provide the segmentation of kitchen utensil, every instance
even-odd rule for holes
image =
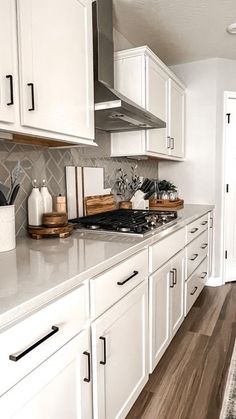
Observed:
[[[72,232],[74,228],[74,226],[70,224],[67,224],[69,225],[58,227],[46,227],[42,226],[36,227],[30,226],[29,225],[27,229],[30,236],[34,239],[40,239],[44,238],[53,237],[65,238],[69,236]]]
[[[5,196],[7,200],[8,195],[9,197],[10,188],[8,188],[5,184],[4,186],[1,182],[0,185],[0,190]]]
[[[43,226],[50,227],[59,227],[64,226],[68,224],[68,220],[67,215],[66,213],[52,212],[50,213],[44,213],[42,218],[42,222]]]
[[[15,201],[19,191],[20,187],[20,186],[18,183],[14,188],[10,197],[9,198],[9,205],[13,205]]]
[[[91,215],[103,212],[111,211],[116,209],[116,205],[114,197],[111,193],[110,195],[101,195],[88,197],[84,198],[86,215]]]
[[[53,211],[56,212],[61,212],[66,213],[66,197],[64,196],[58,195],[60,196],[54,196],[53,199]]]
[[[0,206],[4,206],[7,205],[7,201],[5,196],[1,190],[0,191]]]

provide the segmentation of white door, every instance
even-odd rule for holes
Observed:
[[[148,379],[147,357],[148,333],[148,291],[147,282],[145,281],[116,304],[92,324],[93,379],[94,409],[94,419],[117,419],[125,418],[128,412],[144,386]]]
[[[83,331],[50,357],[31,373],[6,393],[0,399],[0,416],[4,419],[88,419],[92,419],[92,387],[91,383],[90,344],[88,331]]]
[[[167,123],[167,112],[168,90],[168,75],[150,58],[146,56],[146,109],[159,118]],[[167,145],[167,130],[165,127],[164,129],[148,130],[146,132],[146,147],[147,151],[156,153],[165,154],[168,152]]]
[[[171,266],[169,262],[149,277],[149,322],[150,344],[150,372],[152,372],[165,351],[170,342],[170,285],[169,283]]]
[[[169,104],[168,127],[168,135],[170,142],[170,155],[177,157],[184,157],[184,96],[184,90],[180,87],[174,81],[170,79],[169,82]]]
[[[183,250],[178,254],[171,260],[170,283],[170,329],[171,339],[175,335],[180,326],[184,319],[184,280],[185,280],[184,276],[185,256],[185,251]]]
[[[17,47],[16,24],[16,7],[15,0],[0,0],[0,122],[5,122],[10,124],[15,122],[18,115],[18,102],[17,57]]]
[[[227,103],[227,112],[229,115],[229,121],[227,115],[226,122],[225,151],[225,223],[225,250],[226,254],[225,263],[225,282],[236,280],[236,169],[235,171],[236,163],[236,143],[235,139],[236,135],[236,97],[234,98],[228,98]]]
[[[17,0],[19,25],[18,30],[20,70],[21,112],[21,125],[36,128],[88,139],[94,139],[94,120],[92,41],[92,27],[91,4],[90,0]]]

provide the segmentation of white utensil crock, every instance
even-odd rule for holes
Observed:
[[[15,209],[14,205],[9,205],[5,206],[0,206],[0,252],[3,252],[8,251],[14,249],[16,245],[15,232]]]

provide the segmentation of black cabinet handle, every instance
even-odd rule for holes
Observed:
[[[198,228],[192,228],[194,229],[190,230],[190,234],[191,232],[192,234],[198,231]]]
[[[175,282],[174,284],[174,279],[175,275],[174,270],[171,270],[170,273],[170,288],[174,288]]]
[[[88,364],[88,377],[86,377],[85,376],[84,381],[88,383],[91,381],[91,356],[89,352],[86,351],[82,353],[87,356]]]
[[[174,279],[173,284],[176,285],[177,283],[177,269],[175,268],[173,268],[174,274]]]
[[[208,272],[203,272],[201,277],[200,275],[201,280],[202,279],[204,279],[206,277],[207,273]]]
[[[209,222],[208,221],[204,221],[200,224],[204,226],[205,225]]]
[[[32,83],[28,83],[27,86],[29,86],[31,89],[32,105],[31,108],[28,109],[28,111],[34,111],[35,109],[34,93],[34,84]]]
[[[6,75],[6,78],[9,79],[10,83],[10,102],[7,103],[7,106],[13,105],[14,103],[13,87],[13,76],[11,75]]]
[[[194,289],[190,294],[190,295],[194,295],[196,292],[198,288],[199,287],[195,286]]]
[[[133,271],[133,274],[129,277],[123,281],[119,281],[118,280],[117,285],[123,285],[137,275],[138,275],[139,272],[137,271]]]
[[[22,352],[18,354],[13,354],[9,356],[9,359],[15,362],[16,362],[30,352],[41,344],[52,336],[59,331],[59,327],[55,326],[53,326],[51,327],[52,331],[38,341],[28,348]]]
[[[198,254],[194,254],[192,258],[189,259],[192,261],[194,261],[198,256]]]
[[[104,355],[103,357],[103,361],[100,361],[100,364],[105,365],[106,365],[106,338],[102,336],[98,338],[103,341],[103,351]]]
[[[205,249],[208,245],[208,243],[204,243],[201,247],[201,249]]]

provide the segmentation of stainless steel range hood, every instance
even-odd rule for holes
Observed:
[[[95,124],[97,129],[112,132],[135,131],[133,130],[160,128],[164,128],[166,123],[125,97],[114,89],[114,63],[113,32],[112,7],[112,0],[95,0],[93,3],[93,36],[94,58],[94,72],[95,94]]]

